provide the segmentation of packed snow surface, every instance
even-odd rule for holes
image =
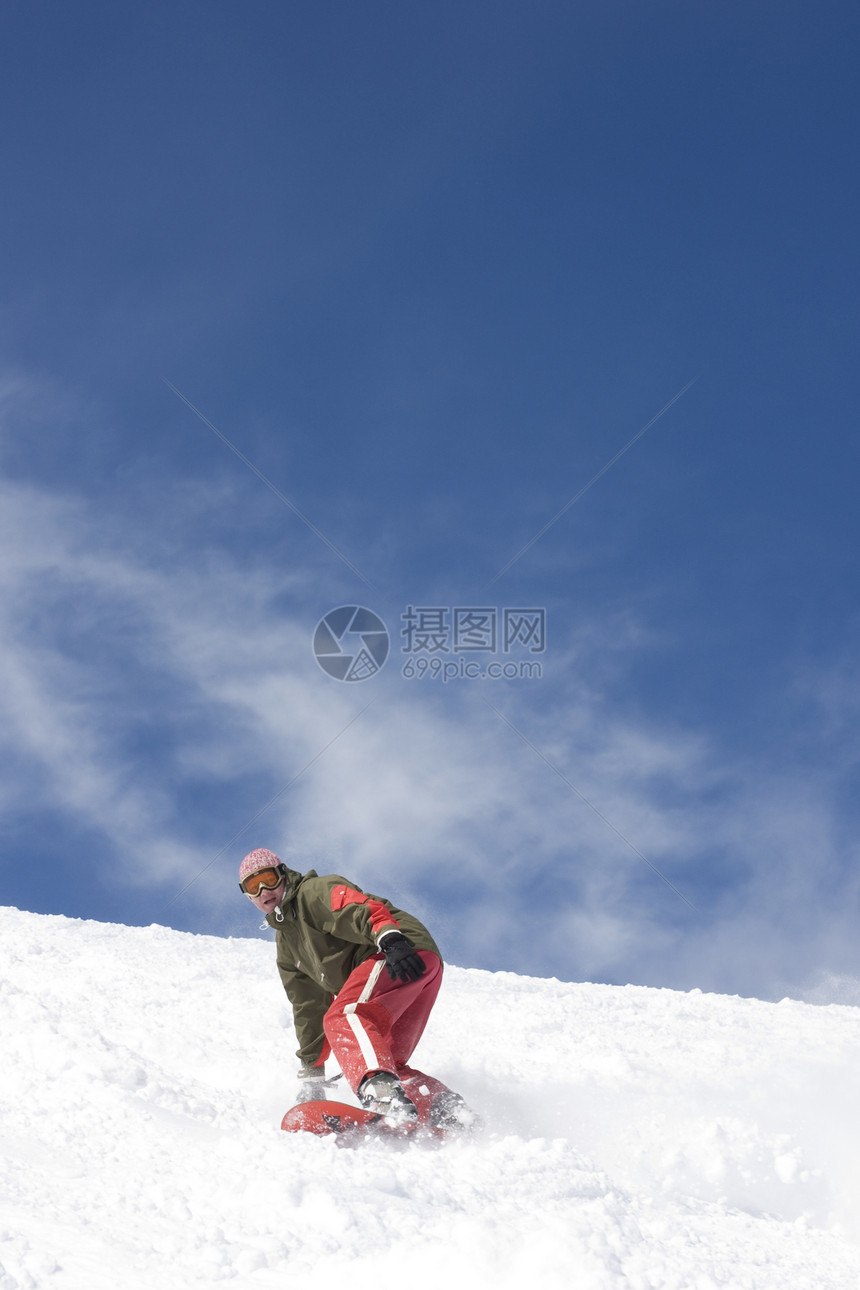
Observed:
[[[0,910],[0,1144],[3,1160],[0,1205],[0,1290],[176,1290],[220,1284],[252,1288],[325,1285],[356,1290],[392,1284],[415,1290],[517,1287],[654,1290],[827,1290],[860,1286],[860,1177],[857,1106],[860,1010],[639,988],[598,986],[450,968],[416,1061],[463,1093],[485,1118],[484,1132],[471,1140],[401,1147],[379,1142],[341,1151],[333,1140],[281,1133],[279,1119],[294,1099],[295,1041],[270,942],[260,939],[224,939]]]

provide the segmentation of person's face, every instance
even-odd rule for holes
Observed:
[[[279,904],[284,896],[286,883],[283,879],[276,888],[261,888],[257,895],[249,897],[258,910],[266,915],[272,912]]]

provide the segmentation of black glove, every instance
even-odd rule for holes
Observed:
[[[378,941],[379,948],[385,956],[386,968],[391,979],[407,982],[417,980],[426,970],[426,965],[414,947],[413,942],[399,932],[391,931],[383,934]]]
[[[326,1100],[325,1072],[323,1067],[316,1068],[302,1067],[298,1073],[299,1084],[296,1105],[311,1101]]]

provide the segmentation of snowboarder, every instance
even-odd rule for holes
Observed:
[[[299,1103],[325,1099],[325,1059],[332,1054],[361,1104],[396,1125],[419,1121],[443,1128],[469,1127],[474,1118],[462,1098],[440,1082],[407,1064],[421,1036],[441,985],[443,966],[439,950],[429,932],[417,919],[337,875],[318,876],[313,869],[303,875],[288,868],[275,853],[260,847],[244,857],[239,869],[239,885],[276,933],[278,971],[292,1007],[299,1046]]]

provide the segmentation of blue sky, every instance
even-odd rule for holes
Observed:
[[[0,337],[3,902],[40,912],[253,936],[257,920],[234,886],[237,862],[252,845],[271,846],[295,867],[340,872],[425,916],[451,962],[544,975],[778,996],[858,977],[858,689],[856,8],[840,4],[284,4],[156,3],[147,6],[10,4],[3,21]],[[547,639],[539,678],[454,680],[402,676],[401,615],[410,607],[544,608]],[[362,683],[338,683],[319,668],[310,642],[328,610],[355,603],[382,616],[393,642],[383,670]],[[495,576],[651,421],[650,427],[500,578]]]

